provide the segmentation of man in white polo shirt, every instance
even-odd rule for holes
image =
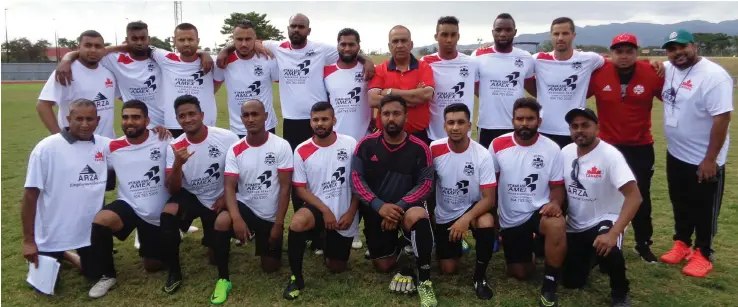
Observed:
[[[102,207],[108,175],[106,157],[104,152],[110,141],[108,138],[95,134],[100,118],[97,114],[97,105],[88,99],[78,99],[68,104],[69,114],[65,117],[69,125],[59,132],[45,138],[35,146],[30,155],[21,210],[21,217],[23,232],[23,240],[22,255],[26,259],[38,267],[38,255],[50,256],[59,259],[63,257],[69,259],[65,251],[76,249],[80,259],[82,273],[89,279],[99,279],[99,272],[95,271],[93,251],[90,247],[91,226],[94,216]]]
[[[587,281],[593,257],[597,256],[598,262],[606,264],[610,280],[612,306],[622,307],[630,306],[629,285],[622,249],[623,231],[635,215],[642,200],[635,178],[624,157],[615,147],[597,138],[599,127],[597,117],[592,109],[582,108],[571,109],[565,116],[574,144],[569,144],[561,150],[568,203],[567,226],[567,241],[568,249],[562,272],[562,284],[568,288],[583,288]]]
[[[662,95],[664,103],[664,131],[667,143],[667,176],[670,198],[673,206],[675,227],[674,244],[671,250],[662,256],[661,261],[676,265],[686,259],[690,262],[681,270],[686,275],[704,278],[712,269],[712,241],[717,229],[717,222],[724,188],[725,166],[730,141],[728,132],[733,104],[733,80],[721,66],[698,55],[694,37],[686,30],[679,30],[668,35],[663,47],[667,52],[669,62],[665,63],[666,72]],[[694,251],[690,249],[693,233],[695,234]]]

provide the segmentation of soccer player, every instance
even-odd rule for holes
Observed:
[[[81,265],[75,264],[88,279],[101,278],[95,269],[94,258],[90,244],[91,227],[95,214],[102,207],[108,173],[104,152],[110,141],[108,138],[95,134],[100,118],[97,114],[97,105],[88,99],[78,99],[68,103],[69,114],[65,117],[69,124],[59,132],[46,137],[36,145],[30,154],[21,208],[21,219],[23,231],[22,256],[38,268],[38,256],[42,255],[60,259],[77,258],[69,256],[65,251],[76,249]]]
[[[541,105],[533,98],[519,98],[512,106],[512,124],[514,132],[505,134],[494,139],[490,147],[494,160],[495,170],[498,175],[499,205],[499,221],[508,275],[520,280],[528,278],[535,269],[534,254],[536,247],[536,239],[543,237],[545,256],[545,269],[541,294],[539,298],[539,306],[550,307],[558,304],[556,289],[566,252],[566,222],[561,213],[562,204],[565,198],[563,168],[559,146],[550,139],[538,133],[541,122]]]
[[[125,136],[110,142],[103,154],[106,158],[108,167],[113,170],[121,183],[118,188],[118,199],[109,204],[96,214],[92,223],[91,246],[102,277],[89,291],[90,298],[101,298],[116,284],[116,274],[113,257],[113,236],[123,241],[136,229],[139,235],[140,246],[139,253],[145,270],[151,272],[159,270],[163,265],[161,251],[161,232],[159,226],[159,218],[163,207],[169,197],[165,184],[164,170],[166,166],[166,160],[164,156],[171,140],[170,134],[160,135],[147,129],[150,124],[147,104],[139,100],[129,100],[122,105],[121,126]]]
[[[397,262],[399,254],[398,230],[402,229],[405,238],[411,242],[415,253],[418,272],[418,284],[417,289],[420,295],[421,307],[436,306],[437,302],[430,278],[430,263],[433,244],[433,233],[427,210],[423,202],[431,192],[433,184],[433,165],[430,151],[423,141],[407,132],[404,128],[408,115],[407,102],[401,96],[389,95],[381,99],[379,107],[383,130],[367,136],[358,144],[352,161],[351,176],[353,192],[358,195],[362,203],[359,207],[364,221],[364,232],[368,248],[374,267],[381,272],[389,272]],[[411,279],[403,267],[403,272],[396,274],[405,279]]]
[[[682,271],[686,275],[704,278],[712,269],[713,238],[717,230],[718,217],[724,189],[725,169],[730,140],[728,130],[733,109],[733,80],[721,66],[699,55],[693,35],[685,30],[678,30],[670,34],[662,47],[667,50],[668,59],[662,96],[664,103],[664,132],[667,143],[667,159],[666,164],[669,195],[673,206],[675,227],[674,244],[671,250],[661,257],[661,261],[672,264],[680,264],[685,258],[689,261]],[[695,234],[694,251],[690,250],[693,232]]]
[[[114,75],[107,68],[99,66],[101,59],[105,54],[104,39],[97,31],[88,30],[81,33],[78,39],[79,47],[79,59],[72,64],[70,70],[76,75],[76,80],[64,86],[56,80],[55,73],[51,74],[39,96],[36,109],[43,124],[51,134],[57,133],[69,126],[68,117],[70,110],[70,102],[80,99],[86,99],[92,101],[97,106],[97,115],[101,118],[94,133],[112,139],[116,137],[113,126],[114,120],[114,98],[116,94],[116,83]],[[58,113],[55,118],[53,108],[54,104],[58,106]]]
[[[635,176],[643,200],[632,222],[636,244],[635,249],[642,259],[649,263],[657,263],[658,259],[651,251],[653,228],[651,217],[651,204],[650,187],[653,174],[655,157],[651,129],[651,112],[654,98],[660,98],[664,79],[659,77],[647,61],[637,61],[638,41],[633,34],[623,33],[614,37],[610,47],[612,60],[605,63],[603,67],[593,73],[589,86],[588,96],[595,96],[600,125],[599,138],[616,147],[624,156]]]
[[[210,300],[214,304],[221,304],[225,302],[232,287],[229,277],[228,261],[230,249],[230,238],[235,235],[241,242],[246,242],[255,236],[256,256],[260,256],[262,270],[269,273],[277,271],[281,265],[284,219],[289,205],[290,189],[293,167],[292,152],[288,142],[265,129],[268,115],[264,104],[257,100],[249,100],[241,106],[241,116],[242,124],[247,130],[247,136],[230,147],[226,154],[225,181],[225,198],[227,210],[219,213],[215,223],[215,254],[219,278]]]
[[[512,118],[514,102],[518,99],[524,97],[524,80],[532,77],[534,73],[534,62],[531,53],[513,46],[513,40],[517,33],[515,21],[510,14],[504,13],[497,16],[493,24],[492,34],[494,42],[494,46],[479,48],[471,56],[477,59],[479,67],[478,93],[479,99],[479,119],[477,125],[479,132],[478,141],[487,149],[494,138],[513,131]]]
[[[435,214],[436,224],[434,233],[437,256],[442,274],[452,274],[456,272],[462,252],[461,240],[470,227],[477,243],[477,256],[473,278],[473,285],[478,299],[491,300],[494,294],[487,281],[486,270],[491,259],[495,240],[494,219],[490,212],[495,205],[497,184],[495,179],[493,158],[487,150],[468,136],[471,129],[471,112],[465,103],[454,103],[447,106],[444,110],[446,137],[432,142],[430,147],[433,159],[433,166],[436,172],[436,201]]]
[[[622,248],[623,231],[636,214],[641,198],[635,179],[622,154],[614,147],[596,137],[599,129],[597,115],[591,110],[583,107],[570,110],[564,117],[570,126],[571,136],[575,143],[565,146],[561,152],[563,163],[568,202],[567,227],[567,243],[568,248],[562,272],[562,284],[568,288],[581,288],[586,284],[591,266],[592,258],[596,255],[600,263],[605,263],[610,279],[612,306],[630,306],[629,288]]]
[[[413,46],[409,29],[403,26],[399,25],[392,28],[389,33],[389,41],[388,46],[392,57],[376,67],[376,76],[370,81],[368,94],[370,106],[378,109],[384,96],[393,95],[402,97],[407,104],[407,125],[403,127],[407,132],[423,141],[426,145],[430,144],[426,129],[429,125],[430,119],[429,103],[433,99],[435,85],[433,71],[429,64],[424,61],[418,61],[411,53]],[[382,127],[381,116],[377,116],[376,127]]]
[[[182,95],[173,102],[179,124],[186,132],[173,140],[167,149],[166,160],[167,164],[166,175],[166,184],[171,197],[165,205],[160,217],[162,236],[162,251],[169,268],[169,276],[163,290],[171,294],[179,288],[182,278],[179,257],[180,234],[178,229],[187,229],[195,218],[200,218],[204,229],[202,244],[208,247],[210,263],[215,263],[214,254],[214,225],[218,213],[226,208],[224,193],[224,173],[227,150],[239,140],[231,131],[212,126],[205,125],[203,121],[204,115],[197,97],[189,95]]]
[[[356,141],[349,136],[333,132],[333,127],[336,123],[334,109],[329,102],[318,102],[311,109],[311,125],[315,136],[299,145],[294,154],[294,173],[292,181],[299,197],[306,201],[306,205],[299,209],[292,218],[288,238],[288,254],[292,274],[282,297],[291,300],[297,298],[305,286],[302,271],[303,256],[306,246],[307,234],[311,231],[326,232],[324,257],[328,270],[336,274],[346,270],[353,238],[358,236],[358,197],[352,197],[349,178],[352,163],[351,154],[356,149]]]
[[[235,50],[229,54],[227,60],[228,64],[225,69],[214,67],[214,81],[219,82],[225,81],[227,93],[230,126],[230,130],[242,138],[246,136],[247,131],[242,120],[242,105],[249,100],[256,99],[264,104],[266,115],[266,129],[274,135],[277,124],[277,120],[272,101],[272,81],[279,81],[278,69],[276,61],[267,57],[258,56],[254,47],[257,38],[252,21],[242,21],[237,23],[233,30],[232,35]]]

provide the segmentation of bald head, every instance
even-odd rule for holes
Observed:
[[[303,24],[308,27],[309,27],[310,22],[308,17],[305,15],[301,13],[298,13],[290,17],[289,21],[288,21],[290,25],[294,22],[298,23]]]
[[[389,33],[390,38],[394,33],[396,33],[406,35],[408,39],[411,39],[411,35],[410,30],[406,27],[402,25],[397,25],[393,27],[392,27]]]
[[[250,99],[245,102],[242,106],[242,110],[249,109],[258,110],[266,113],[264,103],[257,99]]]
[[[257,134],[265,132],[265,126],[268,115],[265,109],[264,103],[257,99],[250,99],[244,103],[241,107],[241,119],[245,127],[248,134]]]

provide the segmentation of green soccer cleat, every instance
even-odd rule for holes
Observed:
[[[284,291],[283,296],[285,299],[292,300],[296,299],[300,294],[302,289],[304,289],[304,285],[299,285],[294,275],[292,275],[289,281],[287,286]]]
[[[433,290],[431,280],[426,281],[422,282],[418,285],[417,290],[420,297],[420,307],[436,307],[438,303]]]
[[[219,279],[216,284],[215,290],[213,292],[210,298],[210,303],[218,305],[224,303],[227,299],[229,294],[232,289],[232,284],[229,280],[223,279]]]

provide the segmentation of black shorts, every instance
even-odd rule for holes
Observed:
[[[549,138],[559,145],[559,147],[563,149],[566,145],[573,143],[573,140],[572,140],[570,135],[557,135],[540,133]]]
[[[492,141],[496,138],[507,133],[513,132],[513,129],[489,129],[479,128],[478,143],[486,148],[490,148],[489,147]]]
[[[140,246],[139,251],[139,257],[163,260],[161,245],[161,230],[159,226],[150,224],[137,215],[132,207],[125,201],[118,199],[105,206],[102,210],[108,210],[117,214],[123,222],[123,228],[119,231],[112,234],[119,240],[124,241],[136,229],[138,233]]]
[[[305,204],[305,207],[312,213],[315,220],[315,226],[312,231],[318,233],[325,231],[326,235],[323,248],[324,252],[324,257],[328,259],[346,262],[349,258],[353,239],[353,237],[345,237],[335,230],[327,230],[326,231],[322,212],[315,207],[309,204]]]
[[[310,119],[283,119],[283,124],[282,129],[283,137],[290,145],[293,151],[294,151],[296,147],[304,141],[312,137],[313,131],[310,125]]]
[[[177,193],[171,196],[167,203],[174,203],[178,204],[178,208],[177,215],[180,219],[180,223],[179,227],[181,231],[186,232],[196,218],[200,218],[203,226],[203,232],[202,245],[210,247],[214,247],[214,226],[217,215],[216,212],[204,206],[196,196],[182,187]]]
[[[520,225],[513,227],[500,230],[505,259],[507,264],[528,263],[532,263],[534,250],[536,241],[533,236],[535,234],[537,238],[542,236],[539,228],[540,224],[541,216],[539,212],[535,211],[531,217],[527,221]]]
[[[433,234],[435,241],[437,258],[441,260],[452,259],[459,259],[462,255],[462,239],[455,242],[450,242],[449,239],[450,231],[448,230],[452,225],[458,221],[458,219],[454,220],[444,224],[436,224]],[[469,225],[469,229],[472,231],[473,237],[477,236],[476,230]]]
[[[370,259],[373,260],[384,258],[396,255],[400,246],[398,235],[402,228],[401,223],[396,230],[384,231],[381,226],[382,218],[377,211],[366,205],[359,205],[359,211],[364,221],[364,228],[363,232],[366,238],[367,248],[370,254]],[[410,242],[409,236],[402,230],[404,239]],[[427,213],[427,208],[425,208]],[[414,205],[418,206],[422,205]]]
[[[565,285],[576,285],[578,287],[585,284],[588,279],[589,274],[597,258],[596,251],[593,245],[594,242],[599,235],[608,233],[613,226],[613,221],[605,220],[587,230],[577,233],[567,232],[567,252],[562,271],[562,275]],[[622,250],[623,234],[621,233],[618,238],[616,247]],[[621,252],[618,257],[623,257]]]
[[[169,131],[172,135],[172,137],[176,139],[178,137],[184,133],[184,130],[182,129],[168,129]]]
[[[274,225],[274,222],[264,220],[255,215],[253,211],[245,204],[239,201],[238,204],[239,213],[245,222],[250,232],[255,238],[255,256],[266,257],[277,259],[281,259],[282,255],[282,248],[283,242],[281,237],[276,248],[271,248],[269,241],[271,231]]]
[[[274,128],[266,130],[273,134],[276,134],[276,127]],[[239,140],[240,139],[242,139],[247,136],[245,135],[238,135]]]

